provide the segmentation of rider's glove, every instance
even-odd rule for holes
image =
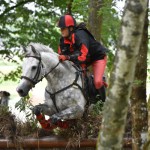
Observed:
[[[65,55],[59,55],[59,60],[62,61],[69,60],[70,59],[69,56]]]

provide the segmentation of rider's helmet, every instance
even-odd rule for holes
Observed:
[[[58,26],[59,28],[72,27],[70,26],[75,27],[76,26],[76,22],[74,18],[70,15],[63,15],[65,16],[61,16],[58,23]]]

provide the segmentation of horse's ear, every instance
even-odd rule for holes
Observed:
[[[27,51],[25,47],[23,45],[22,47],[23,50],[26,54]]]
[[[37,53],[34,46],[32,45],[31,46],[31,50],[34,52],[32,53]]]

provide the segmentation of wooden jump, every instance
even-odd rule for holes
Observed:
[[[19,148],[27,149],[30,150],[30,149],[35,150],[35,149],[42,150],[40,149],[45,150],[47,149],[52,150],[64,150],[68,148],[70,150],[70,149],[73,150],[83,149],[86,150],[95,150],[96,146],[97,139],[86,139],[79,142],[76,142],[76,146],[74,143],[70,144],[69,146],[69,141],[64,139],[52,136],[53,137],[49,136],[48,137],[38,138],[27,138],[20,140],[16,140],[18,141],[13,143],[12,141],[5,139],[0,139],[0,150],[4,149],[8,149],[15,150]],[[124,139],[123,144],[124,142],[123,146],[125,148],[131,148],[131,139]],[[72,145],[73,144],[73,147]]]

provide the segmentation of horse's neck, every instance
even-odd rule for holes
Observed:
[[[57,67],[57,68],[52,71],[53,72],[49,74],[47,78],[48,86],[46,87],[50,90],[49,91],[54,93],[55,92],[66,87],[71,84],[72,84],[75,79],[75,73],[72,73],[72,70],[69,69],[69,70],[64,66],[60,63]]]
[[[75,77],[74,68],[72,68],[72,66],[66,62],[62,63],[60,63],[53,71],[48,74],[46,78],[47,82],[47,87],[50,92],[53,92],[58,91],[58,90],[63,88],[69,85],[74,82]],[[48,72],[57,65],[58,61],[58,56],[46,55],[45,56],[45,61],[44,61],[46,72]]]

